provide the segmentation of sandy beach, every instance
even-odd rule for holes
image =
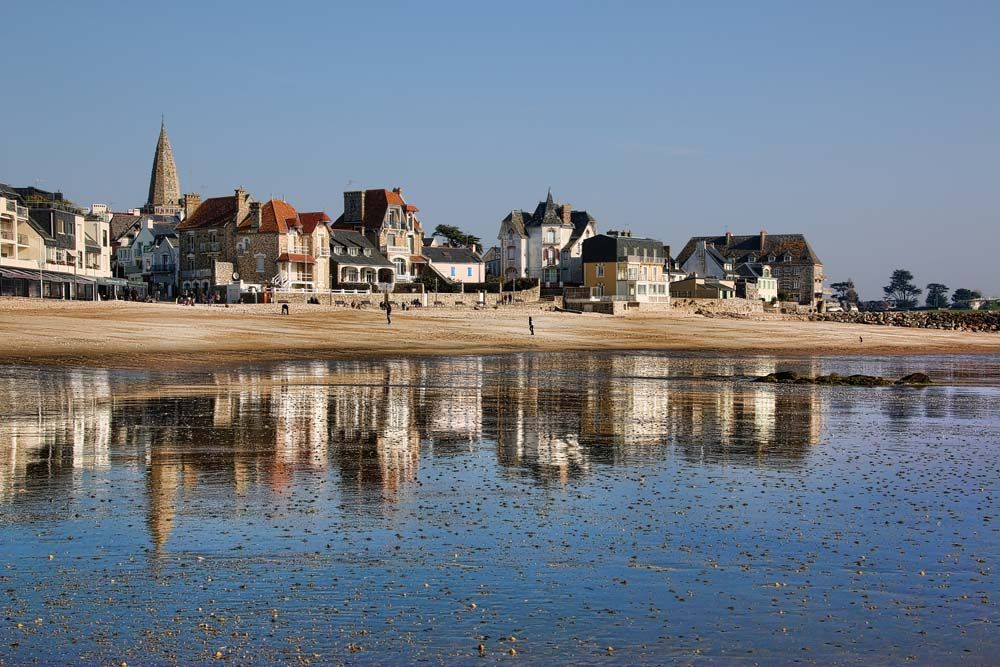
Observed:
[[[279,306],[180,306],[173,304],[111,303],[0,300],[0,333],[6,342],[0,349],[0,363],[147,369],[213,366],[278,360],[425,355],[491,354],[532,351],[600,350],[670,350],[700,352],[767,353],[793,356],[807,354],[1000,354],[1000,335],[818,322],[790,318],[742,319],[675,313],[638,313],[625,317],[551,312],[548,303],[482,311],[466,309],[394,311],[391,328],[380,309],[363,311],[323,306],[293,306],[290,316],[281,316]],[[528,334],[528,316],[534,318],[536,336]]]

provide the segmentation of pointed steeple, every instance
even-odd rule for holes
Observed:
[[[151,173],[148,197],[144,210],[148,213],[167,212],[163,209],[177,209],[180,204],[181,195],[178,175],[164,120],[161,115],[161,126],[153,163]]]

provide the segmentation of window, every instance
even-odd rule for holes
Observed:
[[[397,275],[406,275],[406,261],[402,258],[396,258],[393,262]]]
[[[545,243],[556,243],[556,233],[554,229],[547,229],[545,235]]]
[[[784,256],[783,261],[787,263],[787,262],[791,262],[792,258],[791,254],[787,252]]]
[[[396,244],[396,238],[395,234],[388,234],[387,237],[387,245],[390,246],[395,246]]]
[[[365,248],[364,251],[364,255],[368,257],[370,257],[372,256],[372,252],[371,248]]]
[[[263,274],[265,271],[265,255],[261,254],[257,254],[255,257],[256,261],[256,272],[259,274]]]
[[[467,267],[467,277],[472,277],[473,275],[473,270],[471,266],[469,267]]]
[[[357,248],[352,247],[348,249],[348,254],[351,256],[357,256],[358,252]]]
[[[455,277],[456,275],[456,267],[452,266],[450,270],[450,273],[451,277]]]
[[[109,245],[108,232],[107,230],[103,230],[103,246],[106,247]]]
[[[335,246],[334,249],[334,254],[337,255],[342,255],[345,249],[341,246]]]
[[[596,265],[596,278],[603,278],[605,275],[605,265],[602,263]]]
[[[507,259],[511,261],[515,260],[515,249],[512,245],[507,248]]]

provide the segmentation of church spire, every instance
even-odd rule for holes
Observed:
[[[179,180],[175,163],[165,124],[165,120],[161,115],[161,127],[152,167],[148,197],[144,210],[149,213],[162,212],[166,213],[173,212],[179,207],[181,198]]]

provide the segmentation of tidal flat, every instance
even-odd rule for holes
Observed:
[[[19,366],[0,366],[0,665],[29,664],[757,664],[996,664],[1000,659],[1000,356],[794,357],[620,352],[269,363],[208,371],[154,372]],[[925,371],[936,383],[927,387],[857,387],[759,384],[753,377],[789,370],[810,376],[853,373],[893,377]]]

